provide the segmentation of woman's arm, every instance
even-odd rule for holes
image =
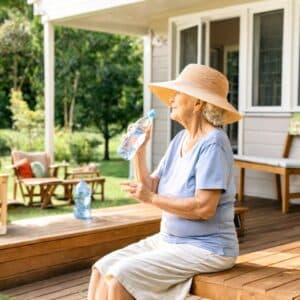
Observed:
[[[200,219],[207,220],[211,218],[215,215],[216,210],[221,194],[221,189],[200,189],[196,191],[195,197],[185,198],[179,198],[163,196],[156,193],[150,190],[147,186],[142,183],[138,182],[122,182],[121,185],[125,186],[124,191],[128,192],[130,196],[142,202],[152,204],[160,208],[165,211],[187,219],[195,220]]]
[[[146,148],[145,146],[141,146],[139,150],[137,152],[133,159],[135,176],[137,181],[142,183],[152,192],[156,192],[158,187],[159,179],[157,176],[151,176],[148,170],[146,162]]]
[[[216,210],[221,194],[221,190],[197,190],[195,197],[187,198],[178,198],[168,197],[157,194],[153,194],[151,198],[151,203],[156,206],[163,210],[176,215],[182,217],[189,219],[194,220],[200,219],[207,220],[211,218],[215,215]]]

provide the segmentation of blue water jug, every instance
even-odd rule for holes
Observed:
[[[76,186],[74,192],[74,199],[75,203],[74,210],[74,216],[79,219],[86,220],[92,219],[91,218],[91,208],[90,210],[91,202],[91,188],[82,178],[79,183]]]
[[[153,119],[156,115],[155,110],[150,110],[147,115],[141,118],[134,123],[130,128],[121,143],[117,150],[118,154],[123,158],[127,160],[131,160],[139,148],[143,143],[145,139],[147,130],[153,123]]]

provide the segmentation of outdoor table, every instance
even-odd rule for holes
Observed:
[[[42,203],[40,207],[44,208],[52,204],[51,199],[52,194],[53,196],[54,191],[58,184],[62,183],[62,180],[55,178],[50,177],[48,178],[26,178],[21,180],[28,186],[34,186],[38,185],[40,188],[40,195]],[[30,205],[32,204],[31,202]]]

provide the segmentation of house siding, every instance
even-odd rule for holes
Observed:
[[[159,100],[152,94],[152,107],[156,110],[157,116],[154,122],[154,132],[152,144],[152,169],[154,169],[158,164],[167,148],[169,142],[168,139],[168,108]],[[168,46],[169,45],[165,44],[161,46],[153,46],[152,53],[152,81],[155,82],[164,81],[168,80]]]

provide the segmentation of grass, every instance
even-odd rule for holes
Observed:
[[[96,162],[99,166],[102,176],[106,177],[105,190],[105,201],[100,201],[98,194],[96,200],[92,201],[92,209],[96,208],[109,207],[129,204],[136,203],[136,201],[127,197],[127,194],[123,192],[118,182],[120,182],[128,179],[128,175],[129,165],[128,161],[119,158],[116,152],[116,150],[120,140],[120,135],[110,141],[110,153],[111,161],[104,161],[100,159]],[[10,205],[8,208],[8,222],[23,219],[34,218],[34,217],[54,215],[73,212],[73,206],[67,205],[65,201],[57,200],[53,197],[53,203],[56,207],[53,209],[48,209],[44,210],[39,207],[31,207],[20,205]],[[0,169],[0,173],[8,173],[5,167],[11,163],[9,155],[5,157],[1,157],[2,169]],[[8,187],[8,200],[13,199],[13,181],[10,175]],[[62,187],[58,187],[55,193],[62,194]],[[21,195],[18,190],[17,198],[21,203]],[[100,151],[101,159],[104,153]],[[58,175],[63,179],[63,174]],[[70,168],[77,166],[73,164]]]
[[[0,300],[14,300],[17,298],[13,298],[6,296],[0,294]]]

